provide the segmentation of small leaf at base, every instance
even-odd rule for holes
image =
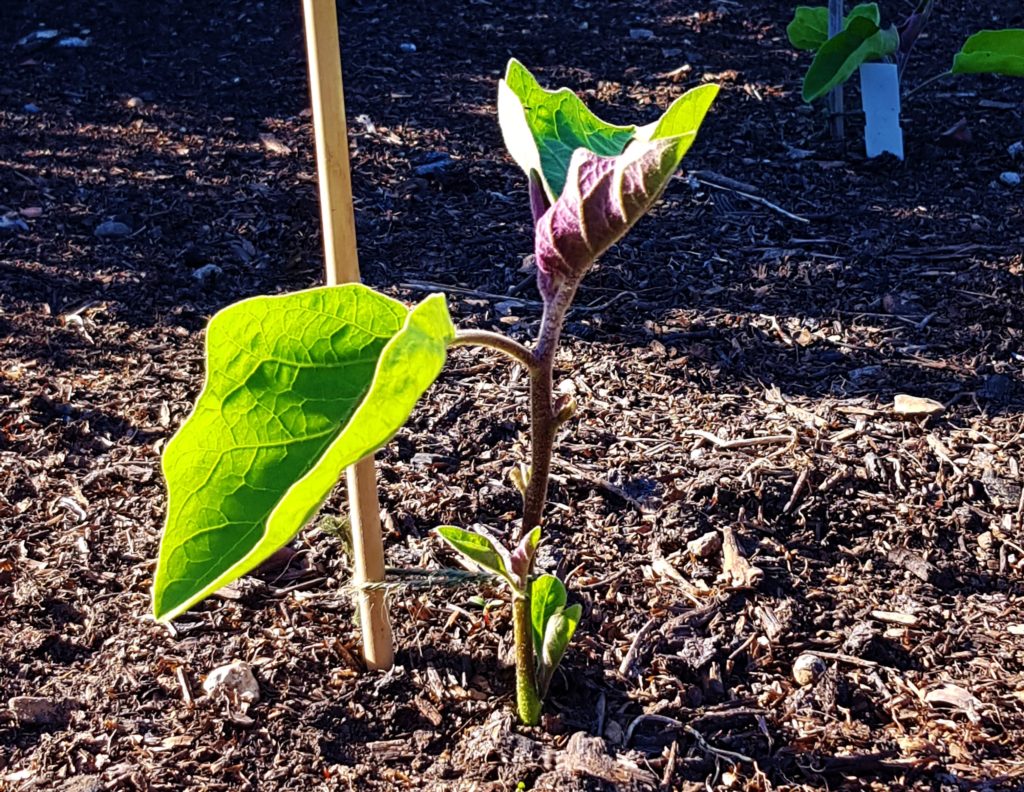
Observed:
[[[567,593],[564,585],[556,576],[546,574],[540,576],[533,581],[530,588],[531,610],[531,621],[536,655],[539,659],[542,651],[545,632],[548,622],[552,615],[565,606],[567,599]]]
[[[479,533],[468,531],[452,526],[441,526],[435,529],[438,535],[456,551],[487,571],[500,576],[512,584],[507,553],[489,538]]]
[[[558,610],[548,621],[545,631],[541,656],[540,671],[538,675],[538,688],[541,698],[545,695],[554,673],[561,661],[575,632],[583,611],[578,603],[569,607]]]

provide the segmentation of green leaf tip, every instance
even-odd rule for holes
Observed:
[[[840,84],[845,82],[862,63],[869,61],[879,60],[895,53],[899,46],[899,36],[894,26],[881,30],[874,20],[866,16],[856,16],[851,18],[844,30],[824,43],[818,51],[805,77],[802,94],[804,101],[809,103],[823,96]]]
[[[787,35],[792,46],[797,49],[817,52],[828,40],[828,8],[824,6],[798,6],[795,10],[793,19],[787,27]],[[877,3],[868,3],[855,6],[844,19],[843,29],[849,26],[851,20],[858,16],[867,18],[879,27],[881,23],[880,12]]]
[[[168,508],[153,587],[153,613],[158,620],[169,620],[257,566],[293,538],[318,510],[345,468],[384,445],[403,424],[420,397],[441,371],[454,331],[443,295],[431,295],[410,310],[399,302],[357,283],[245,300],[221,310],[209,323],[206,339],[206,379],[195,408],[165,448],[162,464],[168,492]]]
[[[1024,77],[1024,29],[1005,29],[1001,30],[982,30],[970,36],[956,55],[951,70],[952,74],[988,73],[1005,76]]]
[[[716,85],[699,86],[676,100],[658,121],[643,127],[611,124],[599,118],[589,110],[579,97],[567,88],[545,90],[523,64],[514,58],[509,61],[505,76],[498,84],[498,116],[505,144],[516,163],[528,176],[533,172],[538,173],[549,203],[555,202],[564,190],[574,152],[580,148],[601,157],[617,157],[634,139],[646,142],[672,136],[685,136],[692,142],[718,90]]]

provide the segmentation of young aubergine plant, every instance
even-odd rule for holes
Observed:
[[[259,566],[314,517],[346,467],[389,442],[442,369],[449,347],[482,346],[507,355],[529,372],[531,462],[518,467],[513,478],[523,496],[523,521],[511,551],[487,535],[451,526],[438,527],[437,535],[464,557],[504,582],[511,590],[516,661],[517,713],[525,724],[539,723],[542,700],[581,617],[580,605],[569,605],[565,585],[552,574],[535,574],[534,559],[539,544],[556,432],[574,413],[575,403],[554,395],[553,372],[562,325],[580,283],[597,259],[654,205],[689,148],[719,89],[712,84],[695,88],[677,99],[657,122],[644,126],[616,126],[598,119],[570,90],[546,91],[518,61],[512,60],[499,87],[499,120],[507,147],[527,175],[535,230],[535,256],[544,310],[536,341],[531,349],[502,334],[453,327],[443,294],[433,294],[411,309],[365,286],[353,284],[243,300],[220,311],[209,323],[206,339],[206,380],[194,409],[164,450],[163,468],[168,490],[168,507],[153,589],[153,610],[158,621],[174,618],[227,584]]]
[[[815,56],[805,76],[802,93],[804,101],[809,103],[826,95],[834,88],[846,82],[862,64],[876,62],[895,63],[901,79],[909,57],[934,8],[935,0],[920,0],[914,11],[899,25],[882,26],[880,11],[877,2],[856,5],[845,18],[843,30],[829,40],[828,33],[828,7],[799,6],[786,29],[790,42],[796,49],[814,52]],[[954,58],[950,69],[926,81],[919,88],[938,79],[956,74],[983,73],[1020,77],[1024,76],[1024,29],[981,30],[969,37]]]

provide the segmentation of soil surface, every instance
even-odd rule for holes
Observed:
[[[934,83],[905,102],[906,162],[863,159],[860,114],[848,113],[848,147],[829,141],[823,109],[803,105],[798,88],[808,61],[785,41],[790,4],[774,2],[344,2],[340,8],[361,262],[365,281],[409,302],[444,288],[458,322],[530,339],[539,321],[525,180],[504,152],[495,116],[496,83],[510,55],[523,60],[547,86],[569,85],[608,120],[649,122],[683,89],[714,80],[724,91],[659,209],[607,255],[583,285],[559,361],[558,379],[581,407],[560,435],[542,567],[560,572],[585,614],[536,729],[517,728],[511,716],[510,611],[499,590],[397,585],[390,600],[399,654],[390,673],[364,670],[347,589],[350,565],[334,529],[346,506],[340,489],[282,562],[247,578],[165,628],[149,618],[149,590],[165,503],[159,454],[201,388],[203,327],[214,311],[242,297],[315,286],[323,273],[300,3],[5,0],[0,9],[0,592],[0,790],[1024,789],[1024,189],[1002,185],[999,174],[1024,169],[1007,148],[1024,137],[1024,83],[981,76]],[[429,532],[436,524],[485,525],[501,536],[515,533],[519,499],[506,474],[527,452],[525,378],[494,355],[460,348],[407,427],[377,456],[389,564],[432,571],[456,563]],[[1024,27],[1018,0],[942,3],[905,76],[911,86],[943,70],[973,25]],[[255,704],[203,692],[210,671],[236,659],[252,664],[261,697]],[[901,416],[892,407],[897,393],[938,400],[941,415]],[[61,35],[16,43],[41,27]]]

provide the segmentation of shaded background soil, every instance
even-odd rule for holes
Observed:
[[[999,173],[1023,168],[1006,150],[1024,136],[1023,83],[980,77],[933,85],[906,103],[907,162],[863,160],[857,141],[861,119],[851,113],[848,151],[827,140],[822,110],[801,104],[798,85],[807,62],[785,42],[789,4],[765,2],[342,2],[342,37],[361,260],[365,281],[409,301],[443,287],[458,321],[529,339],[539,320],[524,180],[504,154],[494,112],[496,82],[509,56],[519,57],[548,85],[570,85],[609,121],[649,121],[686,87],[713,80],[725,90],[660,208],[602,261],[581,289],[557,372],[582,409],[560,437],[543,567],[563,574],[585,617],[551,693],[542,729],[517,730],[510,721],[509,607],[478,607],[470,589],[397,589],[392,598],[399,662],[389,674],[363,671],[347,596],[348,560],[329,529],[345,506],[340,491],[296,542],[290,563],[249,578],[166,628],[148,619],[148,593],[164,505],[158,455],[202,384],[201,333],[210,314],[243,296],[314,286],[322,273],[301,20],[297,3],[3,2],[0,15],[0,355],[0,698],[43,696],[54,706],[38,727],[0,709],[0,790],[454,789],[920,789],[1024,789],[1024,488],[1024,261],[1024,192],[1000,185]],[[511,534],[519,503],[505,473],[526,452],[524,379],[490,355],[460,349],[411,422],[378,457],[390,563],[430,570],[454,562],[428,534],[434,524],[478,522]],[[945,68],[971,26],[1024,26],[1020,2],[942,3],[908,73],[912,85]],[[201,695],[206,674],[234,658],[253,664],[263,699],[251,708]],[[695,557],[686,544],[710,531],[735,542],[757,572],[743,581],[724,574],[722,556]],[[936,418],[902,419],[891,410],[895,393],[932,397],[947,408]],[[823,675],[801,688],[790,673],[800,653],[817,653]],[[60,29],[60,39],[16,45],[39,27]],[[58,46],[69,35],[87,40],[86,48]],[[970,134],[942,135],[961,119]]]

